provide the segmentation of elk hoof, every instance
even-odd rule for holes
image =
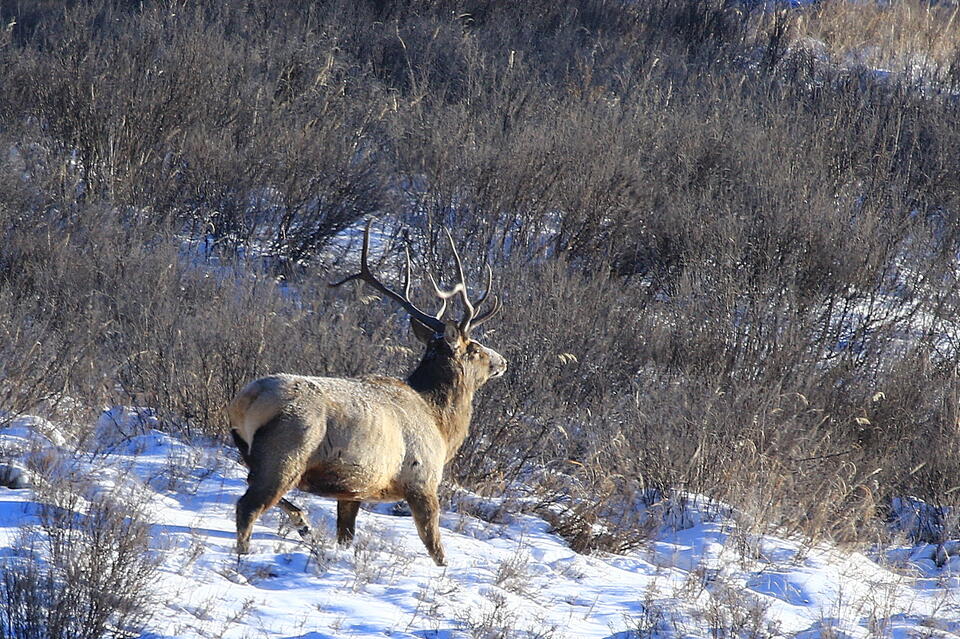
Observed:
[[[249,542],[245,541],[238,541],[236,544],[236,554],[241,555],[249,554],[250,550],[249,549]]]

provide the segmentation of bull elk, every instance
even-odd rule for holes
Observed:
[[[399,304],[409,314],[413,332],[426,347],[420,363],[405,380],[378,376],[349,379],[278,374],[258,379],[245,386],[228,406],[233,438],[249,470],[248,488],[236,505],[237,553],[247,553],[253,524],[265,510],[277,504],[286,511],[303,536],[310,532],[303,511],[283,497],[292,487],[337,500],[337,536],[339,544],[348,545],[354,537],[356,517],[362,501],[408,501],[420,538],[437,565],[446,565],[440,538],[438,490],[445,464],[451,460],[468,434],[474,392],[490,379],[505,373],[506,359],[471,338],[471,330],[491,318],[502,306],[495,295],[485,312],[478,312],[491,290],[492,272],[488,265],[486,291],[473,303],[469,298],[461,260],[448,233],[460,281],[449,291],[441,290],[431,276],[434,291],[443,304],[434,316],[419,309],[410,301],[411,267],[408,251],[402,295],[377,280],[368,263],[372,219],[365,228],[359,272],[329,285],[333,288],[357,279]],[[457,323],[441,320],[449,299],[460,298],[465,314]]]

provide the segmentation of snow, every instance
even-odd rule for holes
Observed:
[[[27,469],[35,457],[67,459],[73,476],[86,475],[96,490],[118,491],[146,505],[153,546],[163,559],[155,585],[158,604],[145,636],[154,639],[206,637],[253,637],[315,639],[338,637],[712,637],[721,636],[948,637],[960,633],[960,542],[910,544],[861,552],[797,539],[748,533],[733,509],[693,495],[641,507],[669,522],[652,528],[648,544],[624,555],[574,553],[543,519],[521,508],[523,499],[506,502],[456,490],[440,524],[450,566],[437,568],[425,552],[410,517],[384,504],[359,513],[355,545],[347,550],[333,544],[335,502],[295,492],[290,499],[307,508],[319,540],[312,546],[301,541],[278,511],[268,512],[254,529],[251,554],[238,559],[234,551],[234,504],[245,488],[245,471],[233,453],[212,442],[191,444],[156,429],[150,410],[115,406],[101,416],[97,429],[108,445],[100,451],[74,452],[50,422],[26,416],[0,431],[0,462]],[[0,557],[9,556],[23,527],[36,521],[36,499],[30,488],[0,488]],[[914,499],[900,501],[904,527],[912,526],[909,514],[924,510]],[[122,436],[108,437],[111,423]]]

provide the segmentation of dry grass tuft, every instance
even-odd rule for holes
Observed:
[[[956,61],[957,49],[960,38],[960,7],[954,3],[940,3],[921,0],[896,0],[892,2],[853,2],[849,0],[825,0],[801,9],[792,20],[791,32],[795,39],[807,39],[807,46],[818,42],[835,61],[895,70],[916,66],[931,69],[941,66],[948,66]]]

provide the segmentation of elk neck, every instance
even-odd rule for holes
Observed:
[[[448,446],[448,460],[454,455],[467,436],[472,415],[472,404],[474,389],[465,376],[462,365],[453,358],[441,355],[431,348],[417,367],[407,378],[408,385],[419,394],[435,412],[438,427]]]

